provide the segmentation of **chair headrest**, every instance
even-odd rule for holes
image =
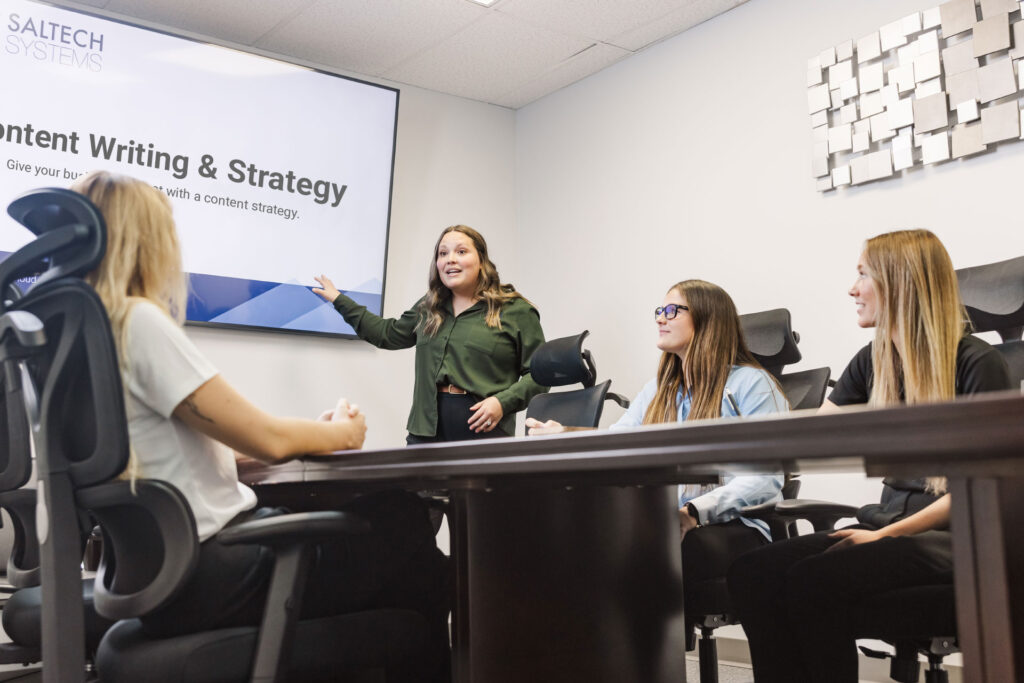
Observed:
[[[739,316],[741,324],[748,347],[752,353],[763,366],[777,376],[785,365],[793,364],[800,361],[802,356],[797,346],[800,337],[792,330],[790,312],[785,307],[761,312],[746,314]]]
[[[64,276],[80,277],[96,268],[102,260],[106,246],[106,226],[102,214],[88,198],[76,192],[61,188],[43,188],[28,192],[15,199],[8,207],[7,212],[16,221],[37,235],[37,239],[27,244],[0,263],[0,291],[6,295],[16,280],[38,276],[32,288]]]
[[[1024,256],[1004,261],[957,270],[961,296],[976,332],[999,331],[1004,340],[1021,337],[1021,328],[1024,324]]]
[[[561,386],[581,383],[586,387],[594,386],[596,376],[596,369],[589,351],[582,351],[583,339],[590,334],[585,330],[581,334],[547,341],[536,350],[530,361],[530,371],[534,380],[544,386]]]

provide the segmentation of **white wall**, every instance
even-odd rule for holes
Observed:
[[[906,227],[929,227],[944,240],[958,268],[1024,254],[1024,237],[1017,207],[1024,143],[1006,144],[990,154],[906,173],[904,177],[825,194],[817,193],[811,173],[811,136],[804,84],[807,60],[828,46],[860,37],[907,14],[936,5],[935,0],[752,0],[738,8],[524,108],[517,112],[518,225],[524,274],[520,288],[537,303],[549,338],[588,329],[601,376],[614,378],[613,387],[632,396],[656,370],[654,310],[671,283],[694,276],[716,282],[730,291],[742,313],[782,306],[790,308],[805,358],[797,369],[830,365],[835,377],[870,335],[855,326],[853,305],[847,295],[863,239],[881,232]],[[877,493],[877,486],[859,485],[848,477],[826,477],[805,482],[804,494],[861,503]],[[609,409],[606,421],[620,413]]]
[[[514,111],[402,85],[401,90],[384,315],[399,316],[425,292],[434,243],[444,227],[463,222],[482,231],[504,278],[516,281],[518,271],[514,165]],[[313,417],[343,396],[358,403],[368,416],[367,448],[404,446],[405,427],[412,396],[414,350],[380,351],[361,341],[284,334],[188,327],[188,334],[234,386],[263,409],[277,414]],[[345,243],[308,245],[315,250],[345,249]]]

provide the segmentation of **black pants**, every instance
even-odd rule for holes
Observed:
[[[769,542],[762,533],[737,519],[726,523],[708,525],[692,529],[685,535],[681,544],[684,589],[702,581],[725,576],[734,560],[745,553],[765,545]]]
[[[761,683],[789,683],[814,682],[855,683],[858,679],[857,653],[850,615],[853,607],[865,598],[890,590],[917,585],[951,584],[953,579],[950,533],[932,530],[918,535],[884,539],[831,552],[823,552],[837,541],[824,532],[783,540],[741,556],[729,570],[729,589],[749,641],[756,682]]]
[[[452,394],[439,392],[437,396],[437,410],[438,418],[437,431],[434,436],[424,436],[409,434],[406,440],[408,445],[423,443],[428,443],[504,437],[509,436],[496,427],[488,432],[473,432],[467,423],[472,413],[470,407],[479,401],[474,396],[467,394]]]
[[[444,671],[448,657],[448,613],[451,606],[447,559],[437,548],[425,506],[416,495],[400,491],[387,491],[364,496],[344,505],[343,509],[365,518],[372,526],[371,532],[319,544],[303,600],[302,618],[314,618],[378,608],[400,608],[416,610],[427,619],[438,672]],[[213,537],[201,545],[198,569],[178,596],[169,605],[143,618],[144,629],[152,636],[164,637],[225,627],[259,625],[273,567],[270,552],[259,546],[224,546]],[[265,508],[240,517],[249,518],[279,513]],[[426,675],[422,680],[433,680],[432,675]]]

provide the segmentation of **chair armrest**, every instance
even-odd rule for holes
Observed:
[[[804,499],[794,499],[790,500],[784,500],[776,504],[775,509],[776,514],[783,518],[804,519],[810,522],[816,531],[831,530],[839,519],[856,516],[858,508],[852,506],[823,501]]]
[[[370,531],[370,524],[357,516],[347,513],[335,511],[320,511],[318,512],[296,513],[248,521],[224,529],[217,534],[218,540],[225,545],[244,544],[257,544],[275,547],[291,546],[316,542],[341,535],[361,534]]]
[[[625,397],[617,393],[611,392],[606,393],[606,399],[611,400],[618,404],[621,408],[628,409],[630,405],[630,401]]]
[[[751,519],[756,519],[765,520],[777,518],[779,516],[776,511],[777,501],[771,501],[760,504],[748,506],[740,509],[739,514],[743,517]]]
[[[319,541],[340,536],[365,533],[371,528],[368,522],[354,515],[337,511],[296,513],[248,521],[222,530],[216,537],[223,544],[258,544],[272,548],[275,555],[273,575],[268,589],[263,618],[260,626],[255,660],[250,681],[267,682],[284,680],[296,623],[301,611],[309,566],[315,551],[313,544]]]

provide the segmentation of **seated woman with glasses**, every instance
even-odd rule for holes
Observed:
[[[909,586],[952,584],[953,572],[949,526],[951,501],[944,479],[928,479],[914,493],[908,483],[887,480],[881,504],[867,505],[856,513],[860,524],[837,531],[799,536],[758,549],[738,559],[728,572],[729,590],[748,638],[756,682],[817,682],[856,683],[858,675],[857,635],[849,617],[854,606],[870,597]],[[952,400],[954,396],[1009,389],[1008,369],[1000,353],[968,332],[956,274],[945,248],[934,234],[923,229],[886,233],[868,240],[858,263],[856,280],[849,292],[856,305],[859,327],[875,328],[875,338],[851,360],[820,412],[831,412],[844,405],[861,404],[878,407]]]
[[[674,284],[655,313],[658,335],[656,346],[663,352],[656,377],[647,383],[612,429],[631,428],[643,425],[783,412],[788,410],[788,402],[773,377],[763,369],[748,350],[734,302],[722,288],[702,280],[688,280]],[[771,542],[770,533],[765,523],[740,517],[741,508],[781,499],[782,475],[727,477],[723,486],[687,485],[680,487],[679,519],[683,553],[683,571],[689,582],[724,575],[731,561],[741,553]],[[550,420],[542,422],[529,417],[525,423],[531,435],[556,433],[575,429]]]

